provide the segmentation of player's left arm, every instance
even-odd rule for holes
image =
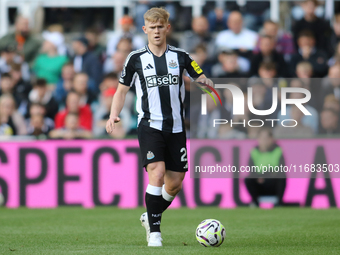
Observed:
[[[187,53],[185,55],[185,68],[190,76],[190,77],[196,81],[204,83],[204,84],[213,85],[213,82],[205,76],[204,72],[203,71],[199,65],[197,64],[195,60],[193,60],[191,56]]]

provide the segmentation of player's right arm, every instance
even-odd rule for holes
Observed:
[[[107,122],[106,126],[106,130],[108,133],[112,133],[116,123],[120,121],[119,115],[124,105],[126,95],[131,86],[134,82],[134,75],[136,72],[134,64],[135,63],[133,59],[133,53],[134,52],[130,53],[126,60],[119,80],[119,84],[116,92],[113,97],[113,98],[109,120]]]
[[[125,99],[127,93],[130,88],[129,86],[126,86],[122,84],[119,84],[116,92],[113,97],[111,108],[110,116],[108,121],[107,122],[106,126],[106,130],[108,133],[112,133],[115,127],[115,123],[119,122],[120,120],[119,115],[124,105]]]

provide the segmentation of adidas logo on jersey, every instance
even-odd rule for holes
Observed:
[[[150,160],[154,158],[156,156],[152,153],[154,152],[148,151],[147,155],[147,159]]]
[[[153,66],[149,63],[144,69],[144,70],[153,69]]]
[[[172,73],[168,73],[168,74],[163,76],[159,76],[155,75],[146,77],[146,80],[148,88],[172,85],[178,85],[179,83],[179,76],[177,75],[173,75]]]

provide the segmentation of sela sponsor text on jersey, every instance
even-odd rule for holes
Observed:
[[[178,75],[174,75],[170,73],[166,74],[168,75],[159,76],[155,75],[149,76],[146,77],[147,86],[148,88],[164,86],[173,85],[178,85],[179,83],[179,77]]]

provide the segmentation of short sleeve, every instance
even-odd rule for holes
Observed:
[[[133,78],[136,71],[135,72],[135,67],[134,62],[130,56],[129,55],[125,62],[121,74],[119,81],[122,84],[128,86],[132,86],[133,82]]]
[[[196,61],[192,59],[190,55],[187,53],[185,53],[185,68],[190,76],[195,79],[199,77],[199,76],[203,74],[203,70],[200,67],[196,62]]]

